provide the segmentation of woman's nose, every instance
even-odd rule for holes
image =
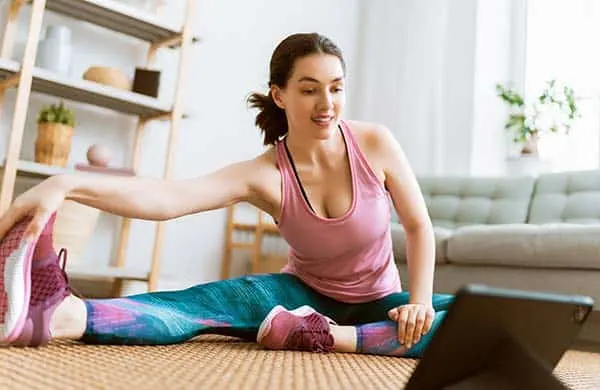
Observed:
[[[329,108],[333,107],[333,96],[330,92],[326,92],[321,95],[321,98],[319,104],[320,108]]]

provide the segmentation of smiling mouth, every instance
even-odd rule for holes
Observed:
[[[331,124],[333,122],[334,118],[333,116],[327,116],[325,117],[316,117],[310,118],[313,120],[312,121],[321,126],[327,126]]]

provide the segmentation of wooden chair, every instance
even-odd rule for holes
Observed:
[[[233,253],[235,249],[246,250],[251,251],[251,262],[250,273],[255,274],[263,272],[277,272],[286,261],[286,257],[279,254],[271,254],[263,252],[264,246],[264,240],[266,236],[279,236],[279,231],[277,225],[268,221],[268,215],[252,206],[248,206],[256,213],[256,222],[240,221],[236,218],[236,209],[241,206],[231,205],[227,210],[227,221],[222,266],[221,279],[230,278]],[[251,240],[235,240],[239,232],[246,232],[252,237]]]

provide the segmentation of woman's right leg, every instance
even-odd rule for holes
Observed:
[[[254,340],[261,325],[271,323],[264,320],[274,307],[281,305],[288,310],[307,305],[328,316],[335,317],[344,313],[345,305],[315,292],[294,276],[286,274],[276,274],[249,276],[195,286],[185,290],[134,295],[126,298],[103,300],[81,300],[72,296],[65,269],[66,250],[55,253],[52,236],[54,216],[44,229],[36,242],[28,243],[22,240],[26,221],[16,226],[0,242],[0,282],[0,344],[37,346],[46,344],[53,336],[68,336],[92,343],[139,344],[165,344],[183,341],[202,333],[216,333],[236,336]],[[283,321],[279,315],[276,323],[291,327],[296,321]],[[302,323],[312,318],[301,310],[298,315]],[[273,340],[273,331],[264,340]]]
[[[81,335],[81,313],[82,304],[85,308],[85,330],[80,340],[87,343],[120,344],[170,344],[184,341],[200,334],[208,333],[234,336],[255,341],[259,326],[274,306],[281,305],[291,310],[304,305],[310,305],[321,312],[335,312],[340,303],[324,297],[310,289],[294,276],[285,274],[268,274],[266,275],[254,275],[202,284],[182,290],[145,293],[122,298],[86,300],[78,302],[76,298],[67,299],[55,310],[56,316],[52,319],[51,330],[56,337]]]

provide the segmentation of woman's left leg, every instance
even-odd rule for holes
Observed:
[[[453,300],[453,295],[435,294],[433,298],[433,306],[436,313],[431,330],[420,338],[416,344],[410,346],[401,344],[398,338],[398,325],[396,321],[390,320],[387,313],[392,309],[407,304],[409,300],[409,292],[391,294],[384,298],[368,303],[352,305],[343,322],[337,322],[342,326],[332,326],[331,331],[335,340],[335,350],[341,352],[351,352],[416,358],[421,357],[429,344],[433,335],[445,317],[446,312]]]

